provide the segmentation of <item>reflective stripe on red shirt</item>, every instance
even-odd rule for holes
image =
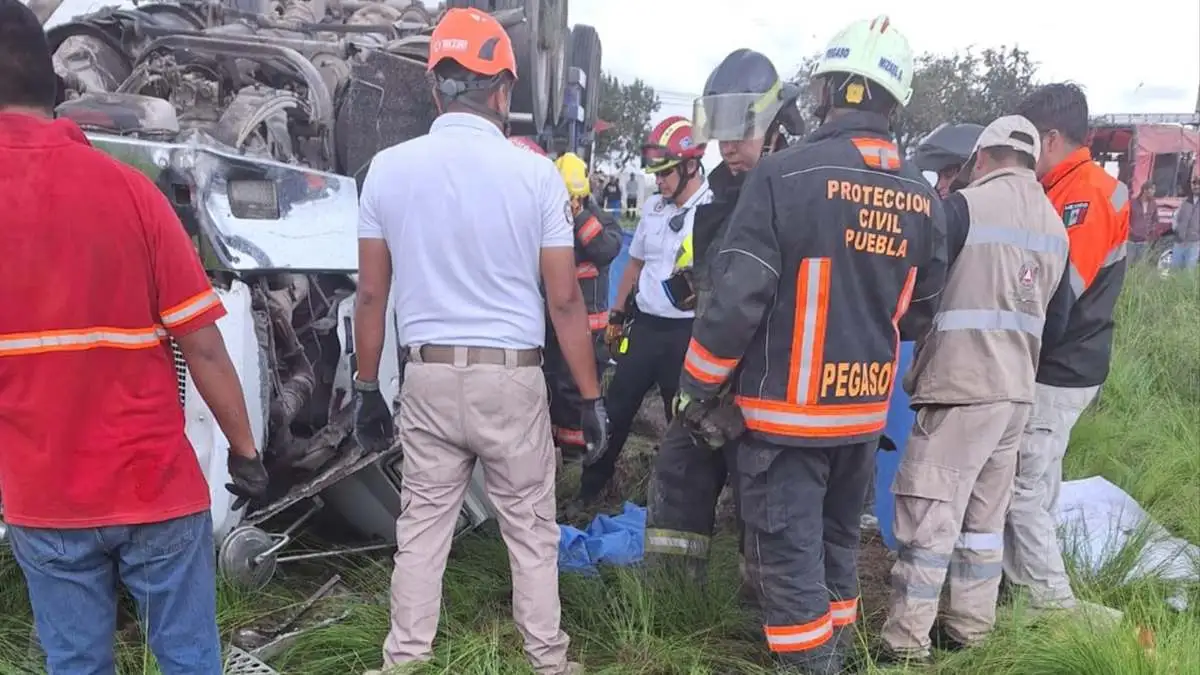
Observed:
[[[0,248],[6,255],[0,274],[0,396],[0,485],[6,521],[19,527],[76,528],[152,523],[208,510],[209,489],[185,432],[172,350],[167,340],[213,324],[226,312],[210,284],[191,241],[169,203],[148,178],[92,148],[74,123],[0,114]]]

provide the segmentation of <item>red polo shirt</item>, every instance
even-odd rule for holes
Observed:
[[[192,243],[167,200],[145,176],[94,149],[74,123],[0,113],[0,353],[0,497],[5,521],[18,526],[63,529],[150,523],[198,513],[210,508],[208,487],[187,437],[168,335],[179,336],[214,323],[225,311],[206,277]]]

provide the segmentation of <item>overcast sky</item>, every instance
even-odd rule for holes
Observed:
[[[570,22],[596,26],[603,44],[603,67],[623,79],[642,78],[659,91],[664,104],[656,120],[670,114],[691,115],[691,99],[701,87],[710,71],[729,52],[741,47],[753,47],[770,57],[785,77],[792,75],[805,56],[823,48],[836,31],[849,22],[887,11],[896,27],[905,34],[916,52],[949,52],[960,48],[1017,45],[1031,53],[1044,80],[1074,80],[1085,87],[1093,113],[1140,112],[1191,112],[1195,106],[1200,78],[1200,4],[1194,0],[1142,0],[1112,4],[1041,0],[1006,0],[990,3],[937,0],[839,0],[829,3],[806,3],[795,0],[570,0]],[[107,3],[100,0],[67,0],[51,21],[59,20]]]
[[[1014,44],[1030,52],[1044,80],[1073,80],[1086,88],[1092,113],[1193,112],[1200,83],[1200,4],[1193,0],[1143,0],[1112,5],[1048,0],[1006,0],[1002,2],[842,0],[829,3],[803,3],[796,0],[570,0],[570,22],[595,25],[603,43],[603,67],[623,79],[641,78],[660,91],[664,106],[657,118],[672,114],[691,115],[691,102],[710,72],[726,54],[740,47],[754,48],[771,58],[784,77],[791,76],[806,55],[822,49],[838,30],[851,21],[886,12],[916,52],[944,53],[972,46],[983,47]]]

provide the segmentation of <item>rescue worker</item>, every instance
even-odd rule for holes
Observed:
[[[706,146],[695,141],[691,122],[680,116],[672,116],[655,125],[642,149],[642,168],[655,178],[659,193],[646,200],[629,251],[629,259],[616,292],[616,307],[610,311],[605,340],[617,361],[606,395],[611,420],[609,446],[604,456],[592,466],[585,467],[581,481],[580,500],[585,507],[595,500],[610,481],[634,419],[647,393],[657,384],[669,421],[672,416],[671,403],[677,391],[680,373],[692,327],[693,311],[673,306],[664,283],[671,277],[676,255],[685,237],[691,234],[697,207],[710,201],[712,196],[700,162]]]
[[[775,67],[765,55],[749,49],[738,49],[727,56],[709,76],[701,97],[694,102],[695,140],[699,143],[718,141],[723,161],[708,176],[714,200],[697,208],[692,234],[686,237],[667,286],[676,307],[685,311],[695,308],[697,316],[702,316],[713,288],[710,269],[716,251],[713,245],[723,237],[747,172],[757,165],[761,157],[788,146],[785,136],[800,137],[804,126],[797,103],[799,88],[781,81]],[[733,470],[737,446],[724,438],[696,439],[677,418],[669,426],[656,456],[651,482],[645,544],[646,558],[663,562],[676,560],[697,577],[706,567],[718,500]]]
[[[1042,152],[1036,170],[1051,202],[1060,214],[1070,240],[1069,281],[1061,291],[1068,295],[1069,317],[1062,336],[1045,336],[1037,374],[1036,397],[1019,453],[1015,490],[1009,513],[1004,552],[1004,572],[1009,581],[1028,590],[1032,609],[1072,608],[1079,604],[1072,592],[1056,534],[1056,511],[1062,477],[1062,462],[1074,424],[1095,397],[1110,368],[1115,306],[1125,277],[1130,206],[1128,188],[1093,161],[1087,144],[1088,108],[1085,94],[1074,84],[1058,83],[1042,86],[1019,105],[1017,113],[1030,120],[1039,131]],[[1099,609],[1097,615],[1116,617],[1120,613],[1086,604],[1085,609]]]
[[[1065,314],[1052,315],[1051,301],[1067,267],[1068,241],[1061,220],[1043,193],[1034,171],[1040,152],[1039,134],[1028,119],[1015,115],[998,118],[983,130],[963,171],[971,183],[948,198],[945,208],[950,270],[931,331],[918,339],[915,362],[904,381],[917,416],[893,485],[898,558],[892,570],[891,597],[882,637],[892,660],[931,661],[931,638],[941,591],[949,567],[949,598],[940,625],[951,646],[970,646],[980,643],[994,627],[1001,576],[1004,524],[1017,465],[1017,452],[1034,398],[1036,372],[1044,326],[1051,335],[1060,330]]]
[[[758,585],[768,646],[788,668],[807,673],[838,673],[843,667],[842,631],[856,621],[858,608],[857,558],[860,513],[887,415],[900,335],[913,335],[906,313],[914,296],[932,306],[945,275],[940,203],[917,169],[903,160],[890,135],[889,116],[912,98],[913,53],[886,16],[852,23],[834,38],[812,72],[821,101],[815,112],[823,124],[798,147],[763,158],[747,177],[714,263],[712,299],[695,326],[685,361],[676,413],[693,432],[703,437],[714,430],[734,438],[742,421],[749,432],[738,447],[737,468],[747,564]],[[736,396],[735,417],[720,395],[728,385]]]
[[[592,200],[586,165],[581,158],[572,153],[565,153],[554,162],[563,179],[570,199],[574,226],[576,274],[587,308],[594,349],[597,378],[601,379],[609,358],[604,336],[608,321],[609,291],[609,266],[619,253],[621,246],[621,229],[617,222]],[[550,386],[550,417],[556,442],[565,458],[580,459],[587,453],[581,421],[583,402],[562,353],[558,348],[552,322],[548,326],[544,369]]]
[[[53,119],[57,94],[52,57],[43,26],[20,0],[0,0],[0,249],[4,254],[0,275],[0,421],[0,494],[11,552],[23,575],[44,660],[43,674],[64,675],[116,673],[114,634],[118,620],[118,587],[123,584],[137,605],[147,644],[165,675],[221,675],[222,643],[217,623],[217,580],[212,503],[236,511],[267,494],[268,476],[258,451],[240,381],[217,323],[227,313],[170,201],[142,172],[91,146],[75,122]],[[179,348],[195,387],[225,436],[229,496],[209,485],[185,429],[175,357],[169,339]],[[6,591],[15,592],[16,581],[8,577]]]
[[[407,667],[430,660],[439,618],[442,580],[459,512],[476,462],[482,462],[488,494],[510,553],[513,584],[513,613],[534,671],[543,675],[581,672],[567,657],[568,638],[561,626],[558,586],[555,461],[545,380],[541,369],[547,311],[572,374],[585,401],[582,424],[589,452],[598,455],[604,449],[606,417],[597,381],[584,301],[577,281],[570,203],[563,181],[549,160],[515,147],[503,136],[517,70],[510,37],[493,17],[477,9],[449,9],[433,31],[428,67],[440,112],[429,133],[377,153],[364,180],[359,210],[360,270],[356,308],[355,436],[373,448],[390,442],[393,422],[379,389],[378,376],[389,287],[394,288],[398,343],[408,356],[396,422],[405,454],[389,630],[383,649],[384,667]],[[392,251],[404,251],[404,265],[393,265]]]
[[[964,187],[969,175],[964,175],[962,170],[974,148],[976,142],[983,130],[982,125],[968,123],[958,124],[944,123],[922,139],[916,149],[913,160],[919,170],[936,175],[936,189],[941,199],[946,199],[951,193]]]

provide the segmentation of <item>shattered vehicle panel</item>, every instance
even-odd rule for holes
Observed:
[[[92,145],[141,170],[171,198],[191,207],[184,210],[190,221],[185,226],[203,235],[220,267],[236,271],[297,269],[352,273],[357,270],[357,189],[353,178],[309,170],[266,159],[249,159],[223,150],[200,132],[194,132],[181,143],[150,141],[136,138],[91,134]]]

